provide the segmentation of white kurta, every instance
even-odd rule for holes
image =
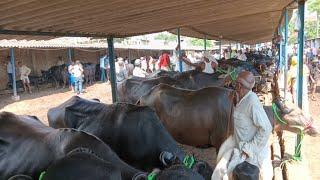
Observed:
[[[244,96],[236,106],[234,110],[234,136],[236,144],[238,149],[245,152],[249,157],[246,161],[260,168],[264,159],[268,156],[268,140],[272,130],[272,127],[267,115],[262,106],[257,95],[251,91]]]
[[[273,171],[270,157],[271,155],[268,146],[268,140],[272,130],[271,124],[256,94],[251,91],[244,96],[236,106],[234,110],[234,132],[233,136],[231,136],[221,145],[217,159],[218,163],[216,168],[212,176],[212,180],[221,179],[229,179],[225,177],[231,173],[236,164],[232,163],[233,161],[238,163],[242,163],[241,156],[241,152],[245,152],[249,157],[244,161],[246,161],[258,167],[259,166],[261,179],[266,180],[271,180],[273,176]]]
[[[148,74],[139,67],[135,67],[133,70],[133,76],[140,77],[144,77],[142,78],[146,77],[146,74]]]

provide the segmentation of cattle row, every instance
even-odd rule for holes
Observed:
[[[183,73],[159,72],[151,78],[131,78],[118,85],[118,98],[121,102],[113,104],[103,104],[96,100],[88,100],[75,96],[62,104],[48,111],[49,127],[43,124],[35,116],[20,116],[4,112],[0,114],[0,156],[0,178],[5,179],[18,175],[11,179],[30,176],[30,178],[38,179],[40,175],[43,180],[58,179],[179,179],[211,179],[214,168],[205,162],[185,153],[179,146],[177,142],[198,147],[205,147],[212,146],[218,149],[223,141],[233,132],[233,109],[238,100],[237,95],[227,81],[224,75],[222,79],[220,74],[207,74],[196,71],[191,71]],[[279,115],[286,121],[286,125],[280,125],[277,121],[273,110],[269,105],[264,108],[274,129],[284,129],[294,131],[295,126],[304,127],[306,133],[313,136],[319,134],[311,118],[305,117],[300,109],[287,109],[276,96],[274,101],[279,110]]]

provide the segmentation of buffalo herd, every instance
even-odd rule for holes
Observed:
[[[35,116],[17,115],[7,112],[0,112],[0,179],[21,180],[35,179],[49,180],[86,179],[137,180],[210,180],[214,169],[206,162],[197,158],[181,149],[178,143],[204,148],[211,147],[218,149],[221,145],[233,132],[233,109],[239,100],[237,94],[233,89],[231,74],[216,73],[208,74],[195,70],[181,73],[161,71],[153,74],[146,78],[131,77],[117,85],[117,103],[111,104],[105,104],[96,99],[85,99],[75,96],[58,106],[50,109],[47,114],[49,123],[49,127],[44,124]],[[292,130],[297,126],[303,127],[308,135],[315,136],[319,134],[318,130],[311,117],[306,117],[300,109],[285,106],[278,97],[274,97],[274,102],[279,111],[279,115],[286,121],[286,125],[280,125],[277,121],[271,106],[263,106],[274,129]],[[230,68],[234,71],[248,70],[263,76],[265,81],[273,81],[267,74],[272,74],[272,62],[266,61],[254,61],[250,63],[245,63],[234,60],[221,62],[221,67],[225,69]],[[55,83],[64,82],[65,69],[64,65],[50,68],[47,72],[44,72],[46,78],[51,80]],[[95,74],[94,65],[88,65],[88,73]],[[88,75],[89,83],[95,80]]]

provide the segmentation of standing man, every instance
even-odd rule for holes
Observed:
[[[30,81],[28,77],[31,72],[31,69],[26,66],[27,65],[22,65],[21,61],[20,63],[19,61],[18,64],[20,75],[20,79],[22,80],[24,88],[25,93],[27,90],[27,88],[30,94],[32,93],[30,83]]]
[[[218,160],[220,159],[221,155],[229,160],[238,159],[243,159],[236,162],[240,163],[244,161],[251,166],[254,166],[259,169],[260,177],[259,179],[266,180],[271,180],[273,176],[273,170],[271,162],[271,154],[268,147],[268,140],[272,130],[272,127],[260,101],[257,95],[252,91],[255,81],[253,74],[247,71],[242,71],[238,76],[236,82],[236,92],[239,98],[239,100],[234,109],[233,119],[234,119],[234,134],[226,140],[219,149]],[[230,149],[237,153],[227,155]],[[216,167],[220,166],[219,164],[223,163],[221,159]],[[227,168],[229,171],[231,161]],[[215,174],[219,169],[216,169],[214,173]],[[239,173],[237,170],[235,174]]]
[[[83,93],[82,87],[83,79],[83,69],[82,65],[78,59],[73,67],[73,71],[75,80],[75,91],[78,95]]]
[[[161,56],[160,58],[159,69],[167,71],[171,70],[170,69],[170,58],[168,54],[169,53],[164,52]]]
[[[13,71],[13,67],[11,61],[11,56],[6,57],[8,58],[7,65],[7,69],[8,81],[11,85],[13,81],[12,75]]]
[[[107,81],[106,80],[106,65],[105,63],[106,55],[101,55],[100,58],[100,80],[103,82]]]
[[[218,64],[218,63],[214,58],[209,52],[204,52],[202,57],[203,59],[203,61],[198,63],[194,63],[190,62],[190,60],[183,55],[182,57],[182,61],[191,66],[193,66],[197,68],[195,69],[200,69],[205,73],[210,74],[214,73],[216,68],[217,68]]]
[[[316,90],[316,88],[319,84],[320,76],[320,72],[319,63],[317,59],[314,59],[312,62],[312,66],[310,75],[311,85],[311,98],[314,102],[316,100],[315,96]]]

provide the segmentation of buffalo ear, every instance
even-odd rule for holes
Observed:
[[[27,175],[16,175],[11,177],[7,180],[33,180],[33,178]]]

